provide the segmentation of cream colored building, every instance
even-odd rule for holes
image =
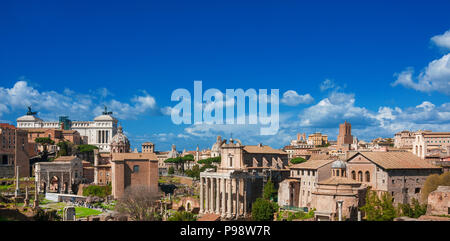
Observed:
[[[399,132],[394,135],[394,147],[397,148],[410,149],[412,150],[413,143],[415,139],[415,133],[410,131],[405,130],[400,132]]]
[[[292,203],[293,205],[288,206],[305,207],[311,208],[312,192],[315,192],[316,185],[318,182],[328,178],[331,176],[331,165],[334,160],[314,160],[290,166],[290,179],[296,180],[299,184],[298,197],[294,198],[299,201]],[[282,198],[282,193],[287,190],[280,188],[279,191],[279,196],[278,203],[281,207],[286,205],[290,202]]]
[[[100,152],[110,152],[110,147],[111,139],[117,132],[118,125],[118,120],[112,116],[112,112],[108,112],[106,108],[102,115],[95,117],[93,121],[68,121],[69,125],[68,129],[77,131],[83,139],[83,143],[97,146]],[[30,111],[26,115],[22,116],[17,119],[17,128],[22,129],[60,129],[62,124],[58,121],[45,121],[35,116],[37,114]]]
[[[450,145],[450,132],[439,132],[423,131],[419,131],[415,133],[415,139],[413,143],[413,153],[419,157],[423,159],[429,154],[431,150],[436,149],[446,150]]]
[[[323,145],[328,144],[328,136],[326,135],[322,135],[322,134],[318,132],[313,134],[312,134],[308,136],[308,139],[307,144],[312,145],[319,146]]]

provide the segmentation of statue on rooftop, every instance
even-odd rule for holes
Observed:
[[[26,107],[28,108],[27,116],[28,115],[35,115],[38,113],[36,112],[32,112],[31,107],[31,106]]]
[[[104,105],[104,112],[101,114],[106,115],[110,115],[114,113],[110,111],[108,113],[107,108],[107,107],[108,106]]]

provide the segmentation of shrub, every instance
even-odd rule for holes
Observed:
[[[180,212],[175,212],[172,216],[168,218],[168,221],[196,221],[196,218],[194,214],[190,212],[184,211],[178,211]]]
[[[294,158],[289,161],[293,164],[297,164],[301,163],[306,162],[306,159],[305,159],[301,157],[296,157],[298,158]]]
[[[252,208],[252,219],[255,221],[272,221],[273,219],[274,214],[277,208],[277,205],[268,200],[261,198],[259,198],[253,203]]]
[[[105,197],[109,195],[111,195],[111,187],[110,185],[106,186],[92,185],[89,186],[84,188],[83,191],[83,196],[90,196]]]

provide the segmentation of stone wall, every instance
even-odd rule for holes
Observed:
[[[14,165],[0,165],[0,178],[13,178],[15,176],[14,171]]]
[[[450,215],[450,186],[439,186],[437,189],[429,194],[428,198],[427,215]]]

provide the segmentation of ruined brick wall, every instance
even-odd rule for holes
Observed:
[[[428,198],[427,215],[449,215],[450,213],[450,186],[439,186],[437,189],[429,194]]]
[[[19,168],[19,177],[30,177],[30,173],[31,174],[29,157],[26,151],[26,148],[28,144],[28,141],[27,132],[23,130],[16,130],[15,141],[15,165],[20,167]]]

